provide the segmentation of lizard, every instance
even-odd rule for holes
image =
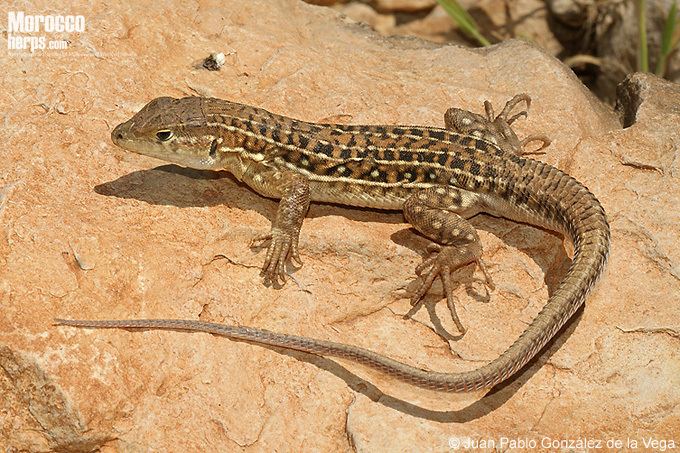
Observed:
[[[445,114],[445,127],[325,124],[306,122],[235,102],[205,97],[156,98],[111,132],[112,141],[123,149],[195,169],[226,170],[262,196],[281,200],[270,231],[253,239],[252,246],[268,245],[261,274],[268,283],[284,285],[287,263],[301,265],[298,249],[299,232],[311,201],[361,207],[403,211],[404,217],[417,231],[433,241],[416,272],[422,281],[411,299],[413,305],[429,291],[435,278],[441,278],[447,303],[458,330],[465,331],[456,313],[450,274],[459,267],[474,264],[485,274],[485,285],[493,290],[492,280],[483,262],[481,242],[469,219],[481,212],[561,233],[574,244],[572,264],[539,313],[517,339],[497,358],[479,368],[458,373],[443,373],[414,367],[362,347],[255,328],[179,319],[93,320],[55,319],[55,325],[96,328],[164,329],[207,332],[235,339],[356,361],[416,386],[442,391],[457,392],[489,389],[512,376],[537,354],[584,303],[585,298],[605,268],[610,246],[610,231],[604,209],[596,197],[580,182],[556,168],[526,156],[523,148],[528,141],[541,140],[544,148],[550,141],[541,135],[519,141],[510,124],[527,113],[531,99],[527,94],[520,94],[509,100],[501,113],[495,117],[490,102],[485,102],[485,116],[452,107]],[[510,117],[513,108],[524,101],[528,109]]]

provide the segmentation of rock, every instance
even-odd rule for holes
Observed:
[[[431,41],[439,43],[452,43],[469,46],[470,42],[466,36],[458,29],[457,25],[448,14],[441,6],[437,6],[424,17],[413,20],[400,24],[390,34],[399,35],[416,36]]]
[[[558,439],[669,440],[678,435],[679,336],[678,163],[678,86],[637,75],[620,99],[630,127],[622,128],[614,112],[592,96],[567,67],[530,44],[512,40],[483,50],[437,45],[412,38],[384,38],[332,11],[293,0],[205,1],[179,5],[163,15],[139,3],[91,4],[85,33],[68,34],[69,50],[5,53],[0,57],[6,76],[0,91],[4,113],[0,167],[0,376],[0,445],[9,451],[153,451],[297,450],[447,450],[459,442],[509,439]],[[484,256],[498,287],[486,298],[469,269],[458,272],[458,311],[469,332],[459,340],[437,288],[411,320],[402,319],[410,307],[403,290],[412,289],[413,272],[427,243],[404,223],[401,214],[314,204],[303,227],[300,246],[304,265],[282,290],[263,286],[258,273],[264,256],[247,248],[251,237],[268,229],[277,207],[225,174],[188,170],[122,151],[110,143],[110,130],[154,97],[202,94],[248,103],[305,120],[440,126],[447,107],[456,106],[479,112],[486,98],[499,110],[507,99],[523,91],[534,98],[528,118],[514,124],[520,137],[544,133],[554,141],[540,159],[566,171],[587,185],[605,205],[612,226],[613,244],[608,271],[577,316],[540,355],[510,381],[487,395],[433,395],[353,364],[197,334],[169,331],[86,330],[52,326],[53,318],[183,318],[246,325],[360,345],[420,367],[440,371],[470,370],[492,359],[512,343],[541,308],[570,262],[558,234],[483,215],[473,219],[484,245]],[[200,69],[200,61],[211,52],[224,52],[226,62],[219,72]],[[33,11],[50,10],[47,0],[35,0]]]
[[[380,14],[368,5],[363,3],[351,2],[338,9],[339,11],[356,21],[369,25],[371,28],[384,35],[389,35],[394,34],[394,30],[396,23],[396,19],[394,15],[386,14]]]

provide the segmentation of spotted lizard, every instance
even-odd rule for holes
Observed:
[[[55,320],[58,325],[99,328],[154,328],[204,332],[321,355],[350,359],[417,386],[443,391],[459,392],[490,388],[510,377],[535,356],[578,309],[604,269],[609,252],[610,232],[603,206],[584,185],[558,169],[526,156],[525,145],[534,140],[550,143],[544,136],[532,136],[520,142],[510,124],[527,113],[531,99],[524,93],[513,97],[497,117],[487,101],[484,116],[453,107],[445,113],[445,127],[325,124],[307,122],[275,114],[264,109],[213,98],[189,97],[178,99],[163,97],[152,100],[130,119],[116,127],[111,134],[113,143],[126,150],[196,169],[226,170],[262,196],[281,200],[270,232],[254,239],[253,245],[268,246],[262,272],[265,281],[277,285],[285,284],[287,263],[301,265],[298,250],[299,232],[311,201],[379,209],[402,210],[406,220],[420,233],[433,241],[423,262],[415,269],[421,281],[411,300],[414,305],[429,291],[434,280],[440,277],[453,319],[461,333],[466,330],[456,314],[451,273],[462,266],[478,265],[490,290],[494,285],[482,258],[482,247],[477,232],[467,219],[481,212],[561,233],[574,244],[574,256],[570,267],[538,315],[523,332],[498,358],[476,369],[458,373],[443,373],[413,367],[365,348],[256,328],[177,319],[107,320]],[[523,101],[528,109],[511,116],[512,110]]]

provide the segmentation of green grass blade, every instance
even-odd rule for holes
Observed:
[[[473,38],[483,46],[488,46],[492,44],[481,34],[477,25],[474,20],[465,9],[461,7],[459,3],[455,0],[437,0],[447,13],[458,25],[464,32]]]
[[[674,43],[673,37],[675,33],[677,24],[677,3],[675,0],[672,4],[665,22],[662,34],[662,40],[659,55],[655,69],[655,73],[659,76],[663,76],[665,73],[668,59],[670,54],[673,50],[674,46],[678,44],[676,39]]]

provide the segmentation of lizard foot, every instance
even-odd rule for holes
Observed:
[[[264,278],[266,284],[270,283],[276,287],[280,287],[284,285],[286,281],[285,265],[289,260],[298,267],[302,266],[302,262],[299,256],[297,235],[288,233],[278,228],[272,228],[270,232],[256,237],[251,241],[250,248],[257,248],[262,247],[269,241],[269,245],[265,259],[260,275]]]
[[[502,111],[496,117],[492,104],[488,101],[484,101],[485,115],[478,114],[461,109],[455,108],[448,109],[445,115],[445,128],[477,137],[495,144],[505,151],[518,155],[544,154],[543,149],[550,145],[551,140],[544,135],[531,135],[520,141],[511,126],[517,119],[528,116],[528,112],[531,102],[529,95],[523,93],[515,96],[507,102]],[[511,116],[512,112],[519,103],[526,103],[526,109]],[[527,150],[526,145],[532,142],[541,142],[541,146],[534,150]]]
[[[466,330],[456,312],[451,275],[456,269],[469,264],[474,263],[478,266],[485,276],[485,285],[489,290],[493,290],[495,286],[483,262],[476,252],[465,246],[441,246],[437,244],[430,244],[427,249],[429,256],[425,258],[421,264],[416,267],[415,273],[424,280],[411,299],[411,303],[414,307],[420,303],[423,297],[430,289],[435,279],[439,276],[442,281],[447,302],[453,321],[461,334],[465,334]]]

